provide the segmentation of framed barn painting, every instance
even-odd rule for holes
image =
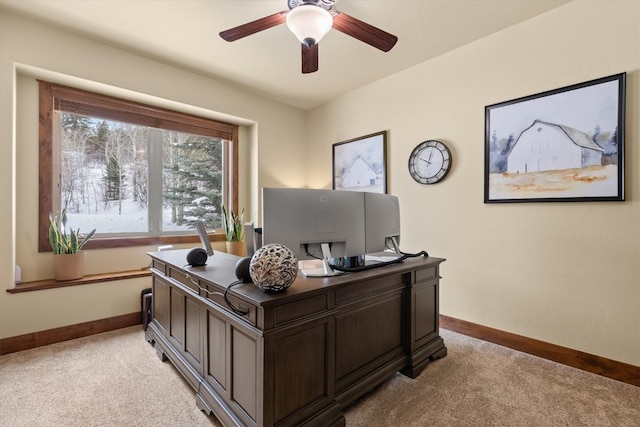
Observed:
[[[484,203],[517,202],[604,201],[624,201],[624,134],[626,73],[622,73],[485,107],[485,164]]]
[[[387,192],[386,165],[386,149],[387,131],[383,131],[372,134],[333,144],[333,189],[338,190],[365,191],[385,194]]]

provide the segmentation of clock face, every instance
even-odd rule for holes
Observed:
[[[451,154],[446,145],[439,141],[433,140],[429,140],[423,142],[416,146],[410,155],[408,163],[409,172],[415,181],[422,184],[434,184],[440,182],[447,174],[451,166]]]

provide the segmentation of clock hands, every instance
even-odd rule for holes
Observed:
[[[420,158],[421,161],[426,162],[429,166],[431,163],[431,159],[433,155],[434,149],[431,147],[430,146],[431,150],[429,150],[429,156],[427,160],[426,160],[421,157]]]
[[[415,181],[421,184],[434,184],[440,182],[447,174],[451,167],[451,154],[448,148],[444,143],[434,140],[427,140],[416,146],[410,155],[408,165],[411,176]]]

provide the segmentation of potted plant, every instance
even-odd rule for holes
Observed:
[[[244,243],[244,227],[243,223],[244,213],[244,208],[238,216],[233,210],[227,211],[224,205],[222,205],[222,218],[226,241],[227,252],[235,255],[244,256],[246,255],[246,247]]]
[[[50,213],[49,239],[54,255],[54,272],[56,280],[61,281],[78,279],[84,277],[84,253],[82,250],[83,246],[93,237],[96,231],[95,229],[85,235],[81,235],[79,228],[76,231],[67,225],[67,215],[65,209],[62,213],[56,214]]]

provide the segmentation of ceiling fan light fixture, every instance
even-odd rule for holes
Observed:
[[[309,47],[319,42],[324,35],[332,28],[333,22],[333,18],[329,12],[321,7],[311,4],[307,5],[301,5],[294,8],[287,14],[286,21],[288,27],[296,36],[300,42]]]

